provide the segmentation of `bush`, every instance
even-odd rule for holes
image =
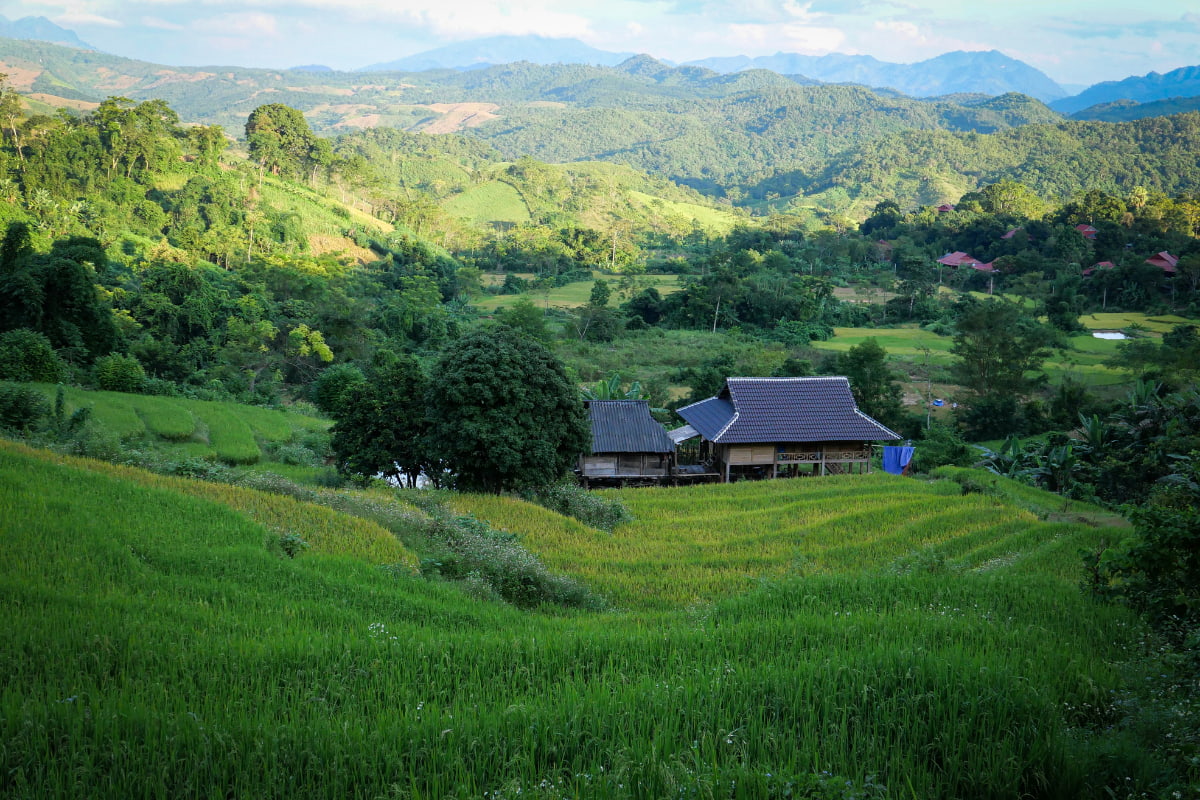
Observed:
[[[461,582],[473,596],[479,597],[489,593],[485,587],[507,602],[521,608],[532,608],[549,603],[572,607],[599,609],[605,604],[583,585],[570,578],[551,573],[537,557],[521,545],[513,534],[497,530],[470,515],[451,515],[440,509],[431,507],[424,533],[428,540],[442,551],[422,559],[421,570],[426,577],[438,577]]]
[[[93,370],[97,385],[101,390],[130,393],[142,393],[146,387],[146,375],[144,369],[138,360],[132,356],[114,353],[96,359]]]
[[[556,512],[576,519],[585,524],[608,531],[612,530],[618,525],[632,521],[633,517],[626,507],[618,500],[606,498],[586,490],[579,486],[573,481],[564,481],[528,492],[523,498]]]
[[[330,366],[322,371],[313,385],[312,398],[317,408],[326,413],[332,414],[342,407],[350,390],[365,383],[366,379],[361,369],[352,364],[343,363]]]
[[[924,438],[917,442],[912,467],[915,472],[927,473],[940,466],[951,466],[968,467],[975,463],[982,454],[966,443],[954,428],[935,424],[925,431]]]
[[[64,379],[66,367],[47,337],[40,333],[26,329],[16,329],[0,334],[0,379],[21,382],[39,382],[56,383]]]
[[[0,383],[0,427],[16,431],[28,431],[36,427],[49,415],[51,410],[50,403],[42,393],[35,389],[11,383]]]

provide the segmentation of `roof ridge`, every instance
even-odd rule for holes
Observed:
[[[730,381],[790,381],[813,380],[847,380],[846,376],[787,376],[779,377],[774,376],[770,377],[730,377],[725,380]]]
[[[875,425],[879,428],[894,436],[898,439],[903,439],[900,435],[893,431],[888,427],[863,412],[856,406],[854,408],[855,413],[857,414],[865,420]]]

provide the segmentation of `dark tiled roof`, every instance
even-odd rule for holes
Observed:
[[[587,402],[592,428],[592,453],[672,453],[675,449],[673,441],[668,437],[664,428],[650,414],[647,400],[596,400]]]
[[[735,409],[728,399],[718,396],[694,403],[688,406],[678,409],[677,413],[706,439],[710,441],[715,441],[717,436],[735,415]]]
[[[846,377],[817,377],[813,378],[728,378],[725,389],[717,397],[679,409],[678,413],[710,441],[729,444],[752,443],[897,440],[901,437],[857,409]]]

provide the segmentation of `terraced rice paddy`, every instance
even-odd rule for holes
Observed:
[[[1096,605],[1078,592],[1079,549],[1099,544],[1112,529],[1048,519],[1048,498],[1029,494],[1013,505],[1002,482],[992,495],[963,494],[959,485],[874,475],[620,492],[637,519],[609,535],[511,498],[451,496],[447,502],[513,532],[545,561],[609,594],[615,608],[601,613],[554,607],[525,612],[413,574],[410,557],[366,518],[228,487],[185,481],[4,445],[0,449],[0,597],[7,623],[0,645],[0,796],[36,798],[222,797],[655,798],[1101,798],[1150,790],[1155,776],[1113,733],[1122,666],[1145,632],[1121,609]],[[289,531],[313,545],[291,558],[272,543]]]

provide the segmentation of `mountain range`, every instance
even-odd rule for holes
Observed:
[[[1185,67],[1163,74],[1155,73],[1096,84],[1074,95],[1038,69],[998,51],[956,51],[911,64],[885,62],[868,55],[831,54],[814,56],[783,52],[755,58],[745,56],[705,58],[682,64],[726,75],[756,70],[774,72],[801,84],[816,83],[856,84],[919,98],[954,97],[1019,93],[1042,101],[1055,110],[1079,119],[1132,119],[1192,109],[1194,105],[1180,99],[1200,97],[1200,66]],[[420,72],[432,70],[467,71],[514,63],[615,66],[626,63],[635,53],[598,50],[576,39],[535,36],[496,36],[456,43],[401,58],[362,67],[358,72]],[[13,21],[0,16],[0,37],[48,42],[88,50],[96,50],[72,32],[43,17],[28,17]],[[292,71],[333,72],[322,65],[309,65]],[[676,66],[670,62],[652,59],[653,63]]]

